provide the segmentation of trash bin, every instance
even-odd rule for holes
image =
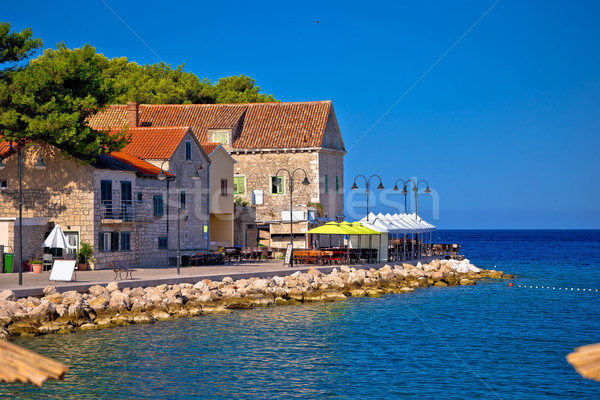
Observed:
[[[12,273],[13,260],[14,256],[13,254],[8,254],[8,253],[4,255],[4,272],[8,273]]]

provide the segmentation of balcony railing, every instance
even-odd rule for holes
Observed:
[[[142,222],[151,220],[153,213],[152,202],[146,201],[126,201],[119,201],[103,200],[101,203],[101,220],[110,220],[126,222]]]

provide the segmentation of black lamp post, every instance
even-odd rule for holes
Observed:
[[[372,175],[367,179],[365,176],[361,175],[357,175],[354,179],[353,184],[351,188],[351,190],[356,190],[359,188],[356,184],[356,179],[360,177],[362,177],[365,181],[365,186],[367,203],[366,207],[367,217],[367,223],[369,220],[369,205],[370,185],[370,181],[373,177],[377,177],[379,180],[379,184],[377,187],[378,190],[382,190],[385,188],[383,187],[381,178],[377,175]]]
[[[177,274],[180,275],[181,257],[180,232],[181,210],[181,201],[180,192],[181,180],[178,181],[177,188],[177,257]],[[169,181],[176,179],[176,176],[167,177],[163,170],[163,164],[169,160],[165,160],[161,165],[161,169],[157,179],[162,180],[167,180],[167,254],[168,256],[169,248],[168,228],[169,226]],[[176,168],[176,172],[180,175],[181,169],[184,166],[182,165],[191,163],[191,160],[185,160],[179,164],[175,164]],[[198,169],[197,168],[192,176],[192,180],[197,180],[201,178],[198,172]]]
[[[421,182],[425,182],[427,186],[424,192],[427,193],[431,193],[428,183],[426,180],[420,180],[416,182],[412,179],[410,179],[405,182],[407,183],[410,182],[414,185],[412,189],[414,193],[415,203],[415,220],[419,219],[418,218],[418,210],[417,206],[418,194],[418,187]],[[405,185],[404,187],[406,188],[406,183]]]
[[[275,175],[277,180],[276,185],[282,184],[281,183],[278,177],[279,176],[279,172],[283,171],[287,172],[289,179],[290,205],[290,243],[291,247],[290,262],[290,267],[293,267],[293,194],[294,188],[293,177],[296,172],[301,171],[304,173],[304,179],[301,183],[305,186],[309,185],[310,183],[307,177],[307,174],[305,170],[301,168],[297,168],[292,172],[284,168],[282,168],[277,171]]]
[[[401,192],[404,196],[405,201],[404,202],[404,207],[405,215],[407,212],[407,193],[406,183],[405,181],[401,179],[397,179],[395,183],[395,185],[393,189],[394,191],[398,191],[399,189],[397,186],[397,182],[400,181],[402,181],[403,187]]]
[[[39,146],[32,144],[21,148],[8,144],[0,148],[0,153],[4,148],[8,147],[17,152],[18,158],[18,168],[19,190],[19,260],[19,285],[22,285],[22,252],[23,248],[22,241],[22,228],[23,224],[22,217],[22,208],[23,204],[22,195],[22,174],[23,154],[28,147],[35,147],[40,154],[34,167],[41,170],[46,168],[46,165],[43,160]],[[0,156],[0,170],[4,169],[7,166],[2,162],[2,158]]]

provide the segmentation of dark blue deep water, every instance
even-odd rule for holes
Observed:
[[[406,295],[388,295],[378,299],[354,299],[341,303],[253,309],[222,316],[209,316],[162,323],[67,335],[55,335],[19,340],[20,344],[60,360],[72,368],[65,382],[48,382],[40,389],[31,386],[11,385],[0,387],[0,395],[12,398],[309,398],[377,399],[398,398],[446,399],[600,399],[600,383],[581,378],[564,359],[576,346],[600,342],[600,290],[600,231],[439,231],[438,242],[461,242],[463,252],[476,265],[489,269],[496,266],[506,272],[518,275],[510,289],[507,281],[485,281],[473,286],[422,289]]]

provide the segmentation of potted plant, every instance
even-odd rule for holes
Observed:
[[[93,256],[93,246],[86,242],[82,242],[79,250],[76,254],[76,258],[78,263],[78,270],[82,271],[87,269],[90,262],[94,262],[96,260]]]
[[[43,269],[43,261],[38,259],[36,256],[34,259],[29,260],[29,264],[32,269],[34,273],[41,273]]]

